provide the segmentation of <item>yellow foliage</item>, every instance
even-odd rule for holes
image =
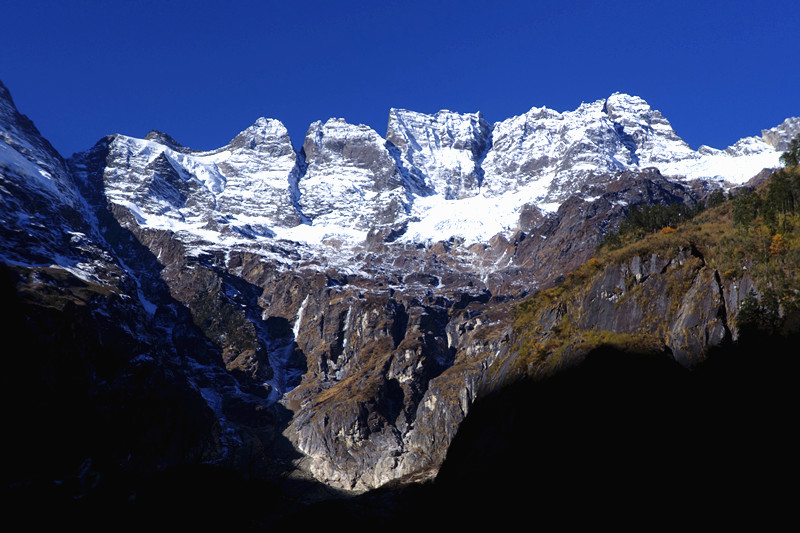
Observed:
[[[779,232],[773,236],[770,246],[769,250],[771,256],[775,257],[781,255],[786,249],[786,241],[783,236]]]

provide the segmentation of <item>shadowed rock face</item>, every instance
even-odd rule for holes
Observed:
[[[103,252],[93,232],[91,218],[75,182],[62,158],[47,140],[43,138],[31,120],[17,110],[6,87],[0,82],[0,253],[7,262],[51,264],[53,257],[61,256],[64,263],[90,262]]]
[[[540,382],[524,382],[477,403],[456,436],[432,491],[445,501],[479,505],[493,502],[513,516],[529,512],[526,502],[536,501],[544,522],[578,524],[606,522],[638,524],[642,522],[679,523],[691,516],[703,521],[742,521],[757,524],[789,513],[788,501],[777,483],[789,457],[796,455],[788,448],[786,420],[792,416],[794,391],[785,374],[796,366],[788,352],[777,345],[756,373],[751,374],[749,361],[756,346],[718,351],[691,373],[663,356],[602,350],[591,353],[584,363],[553,379]],[[726,514],[732,505],[743,510],[735,516]],[[703,504],[693,503],[693,495],[703,498]]]
[[[478,399],[453,438],[445,460],[434,482],[423,485],[380,490],[347,501],[318,504],[283,518],[277,524],[313,527],[328,523],[332,515],[357,525],[390,526],[417,512],[429,516],[427,524],[436,527],[496,527],[498,523],[535,520],[538,525],[566,526],[627,525],[639,527],[643,524],[678,525],[690,520],[698,523],[776,525],[790,517],[794,506],[779,481],[794,469],[790,421],[794,416],[797,394],[791,377],[798,368],[794,356],[782,344],[753,340],[715,351],[706,361],[690,371],[662,354],[599,349],[589,353],[583,362],[555,376],[538,380],[526,379]],[[769,349],[763,365],[753,373],[752,350]]]
[[[81,283],[54,269],[31,270],[1,268],[3,302],[12,319],[3,323],[2,332],[11,356],[3,380],[3,401],[17,407],[8,412],[9,425],[18,435],[9,443],[14,461],[4,467],[3,484],[46,488],[47,476],[65,481],[65,493],[73,496],[88,491],[109,476],[125,474],[133,476],[150,475],[169,466],[210,459],[219,453],[219,425],[212,411],[182,373],[170,365],[165,354],[153,348],[157,336],[141,310],[130,305],[122,294],[98,284]],[[46,292],[36,288],[37,282],[51,287]]]

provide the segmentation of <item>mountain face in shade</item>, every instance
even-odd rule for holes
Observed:
[[[97,245],[93,217],[62,157],[40,134],[30,119],[18,112],[6,87],[0,83],[0,161],[2,194],[0,200],[1,252],[6,261],[33,262],[46,262],[58,257],[60,264],[73,267],[91,255],[101,254],[101,250],[88,250]]]

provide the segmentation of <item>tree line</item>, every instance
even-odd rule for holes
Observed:
[[[641,204],[631,206],[625,218],[619,225],[616,231],[607,233],[604,238],[603,245],[613,248],[619,247],[629,240],[638,238],[650,233],[667,228],[673,228],[679,224],[693,218],[705,210],[721,204],[727,200],[725,194],[720,188],[710,194],[705,200],[692,205],[678,201],[666,205],[660,204],[647,205]]]

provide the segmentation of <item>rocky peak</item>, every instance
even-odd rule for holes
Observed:
[[[693,158],[697,156],[686,143],[678,137],[668,120],[658,110],[653,110],[647,102],[640,97],[619,93],[614,93],[604,102],[604,110],[622,138],[624,142],[633,142],[632,148],[634,159],[645,165],[664,160],[674,160],[678,158]]]
[[[344,118],[332,118],[324,123],[317,121],[310,126],[303,145],[306,161],[310,165],[320,166],[334,164],[342,164],[348,167],[381,172],[388,166],[393,166],[393,160],[383,145],[384,141],[377,132],[365,125],[355,125],[347,123]]]
[[[145,137],[144,139],[158,143],[178,152],[185,153],[191,152],[192,150],[182,145],[172,137],[166,133],[155,130],[151,130]]]
[[[281,121],[261,117],[249,127],[238,134],[227,146],[208,154],[208,158],[225,178],[225,189],[217,199],[217,208],[228,215],[241,216],[255,222],[252,217],[258,217],[257,224],[261,226],[291,227],[300,224],[302,220],[294,204],[293,192],[300,172],[300,162],[292,146],[289,133]]]
[[[419,187],[415,192],[422,194],[439,194],[450,200],[476,195],[484,178],[480,163],[490,144],[490,126],[483,118],[480,112],[464,114],[443,110],[431,115],[400,109],[391,109],[387,132],[387,143],[398,149],[400,162],[406,170],[412,183]]]
[[[333,118],[324,123],[320,121],[313,123],[308,130],[303,147],[306,169],[298,184],[299,199],[298,204],[303,213],[316,225],[336,226],[347,231],[354,228],[365,230],[374,224],[391,223],[404,208],[405,195],[400,174],[393,158],[379,134],[365,125],[353,125],[340,118]]]
[[[57,152],[50,144],[47,140],[42,137],[39,131],[31,120],[25,115],[19,112],[8,89],[0,81],[0,139],[10,144],[14,143],[14,138],[18,145],[23,138],[37,145],[40,148],[50,153],[46,154],[51,157],[60,158]]]
[[[2,126],[7,127],[13,122],[17,122],[18,120],[17,116],[19,115],[10,92],[4,84],[0,80],[0,116],[3,119]]]
[[[252,125],[237,135],[229,144],[229,148],[251,150],[264,157],[282,157],[294,153],[288,131],[282,122],[278,120],[261,117]]]
[[[624,117],[632,115],[643,115],[650,114],[652,111],[648,103],[642,98],[618,92],[615,92],[604,101],[603,111],[608,115],[611,120],[617,120]]]
[[[496,123],[492,132],[492,146],[484,161],[483,167],[486,177],[484,190],[487,194],[496,195],[528,187],[539,202],[563,201],[565,188],[580,189],[580,181],[590,175],[621,171],[636,163],[634,158],[635,146],[631,140],[623,137],[604,111],[605,101],[581,104],[576,110],[560,113],[543,107],[533,108],[527,113]]]
[[[733,156],[745,156],[757,154],[761,154],[765,152],[773,152],[772,147],[761,138],[757,137],[744,137],[723,151],[726,153]]]
[[[96,222],[63,159],[47,140],[43,138],[31,120],[18,111],[7,88],[0,82],[0,257],[9,262],[21,265],[43,265],[69,269],[83,276],[96,276],[94,264],[104,253],[102,239],[96,231]]]
[[[762,139],[768,144],[778,151],[784,151],[788,150],[790,141],[796,136],[800,134],[800,117],[789,117],[784,122],[777,126],[767,130],[762,130]]]
[[[74,184],[66,171],[65,164],[61,156],[50,143],[44,138],[31,120],[25,115],[18,111],[7,88],[0,82],[0,138],[2,155],[0,161],[6,161],[9,170],[26,176],[32,181],[29,185],[40,188],[41,192],[49,191],[54,196],[53,200],[60,204],[78,205],[81,201],[75,190]]]
[[[616,92],[603,101],[603,111],[612,122],[636,124],[637,123],[664,124],[668,125],[669,123],[658,110],[654,110],[642,97]],[[677,137],[674,132],[670,133],[668,129],[664,129],[662,133],[672,136]]]

